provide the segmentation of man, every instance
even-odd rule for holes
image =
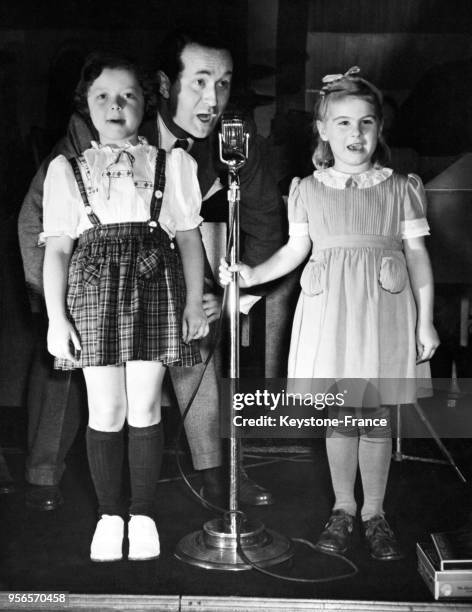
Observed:
[[[151,143],[168,151],[177,146],[185,147],[198,163],[198,177],[204,201],[202,216],[207,219],[211,211],[225,205],[226,197],[223,188],[225,169],[218,166],[216,125],[229,100],[233,66],[230,53],[221,42],[204,33],[179,33],[165,42],[159,79],[159,102],[157,116],[143,125],[141,132]],[[283,243],[285,216],[280,197],[252,132],[248,160],[241,172],[241,256],[246,263],[253,265],[265,260]],[[57,442],[55,456],[44,457],[44,452],[53,437],[58,441],[70,436],[69,430],[73,417],[64,418],[67,404],[63,396],[52,406],[30,390],[30,421],[35,424],[36,436],[30,436],[29,457],[27,463],[26,478],[33,486],[26,501],[40,509],[51,509],[61,502],[58,485],[63,469],[64,445]],[[185,422],[185,427],[195,469],[201,471],[204,496],[221,504],[225,501],[221,470],[221,444],[218,431],[218,394],[215,367],[212,359],[206,371],[200,388]],[[19,230],[26,280],[30,288],[36,295],[42,292],[42,253],[37,247],[37,237],[42,228],[42,186],[48,163],[59,152],[71,158],[87,148],[95,136],[92,126],[75,114],[71,119],[67,136],[56,148],[35,177],[23,205],[19,219]],[[169,374],[179,407],[183,410],[197,384],[203,365],[190,368],[169,367]],[[241,476],[240,499],[243,504],[266,505],[272,503],[272,494],[249,479],[243,469]],[[204,297],[204,306],[211,322],[219,315],[219,302],[209,291]],[[208,347],[204,342],[201,347],[203,357],[207,355]],[[63,389],[70,383],[68,379],[61,384]],[[52,430],[56,421],[56,432]]]

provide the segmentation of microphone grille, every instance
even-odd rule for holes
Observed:
[[[237,113],[226,113],[222,115],[221,124],[221,129],[223,140],[228,146],[239,147],[243,141],[245,129],[244,122],[241,114]]]

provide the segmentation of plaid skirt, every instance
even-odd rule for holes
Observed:
[[[151,233],[147,223],[131,222],[96,226],[84,232],[80,237],[69,266],[67,297],[67,312],[78,333],[82,348],[80,359],[76,362],[63,359],[55,359],[55,368],[65,370],[90,366],[119,365],[131,360],[159,361],[167,365],[192,366],[201,361],[197,342],[184,344],[182,340],[182,316],[185,299],[185,285],[180,255],[167,235],[159,226]]]

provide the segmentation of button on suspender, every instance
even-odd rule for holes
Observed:
[[[157,150],[155,169],[154,188],[150,206],[151,215],[148,224],[151,233],[158,225],[158,221],[162,205],[162,201],[166,178],[165,172],[166,154],[162,148]]]

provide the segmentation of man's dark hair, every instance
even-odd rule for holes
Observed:
[[[145,106],[145,116],[150,116],[154,112],[156,107],[155,86],[150,77],[133,59],[125,56],[121,56],[110,53],[94,52],[87,57],[82,68],[79,82],[75,90],[74,103],[76,110],[84,116],[89,116],[89,112],[87,100],[88,92],[93,83],[100,75],[104,69],[121,69],[126,70],[133,74],[136,78],[143,91]]]
[[[187,45],[194,44],[211,49],[226,50],[232,55],[231,50],[227,42],[216,32],[211,30],[205,31],[201,29],[197,30],[187,29],[180,29],[172,32],[165,38],[159,52],[158,64],[158,68],[166,74],[172,85],[177,80],[183,68],[181,57],[183,50]]]

